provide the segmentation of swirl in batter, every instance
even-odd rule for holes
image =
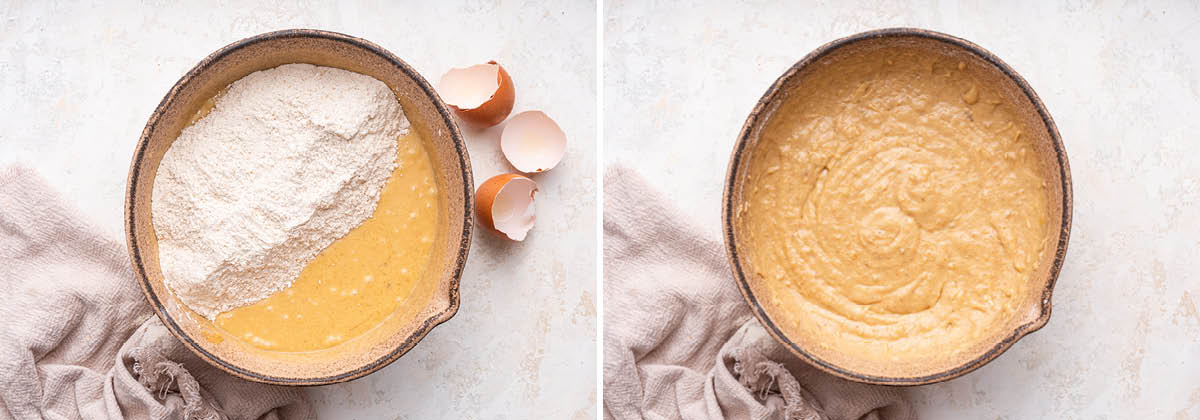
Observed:
[[[1004,327],[1029,289],[1030,279],[1047,244],[1047,191],[1031,142],[1021,136],[1026,128],[1001,97],[973,77],[960,60],[913,49],[890,48],[856,54],[835,65],[820,67],[805,77],[804,88],[791,91],[766,126],[748,161],[746,183],[737,222],[750,273],[764,280],[766,305],[786,313],[771,316],[784,328],[831,352],[859,359],[898,362],[965,350]]]

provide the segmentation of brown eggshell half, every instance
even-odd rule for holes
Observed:
[[[515,101],[515,91],[513,82],[510,76],[503,67],[493,60],[483,65],[452,69],[445,74],[439,84],[439,90],[447,91],[447,83],[465,83],[462,78],[479,77],[470,74],[470,72],[481,71],[487,71],[482,67],[493,64],[497,69],[496,75],[498,84],[493,92],[477,92],[481,95],[491,93],[490,97],[478,106],[474,104],[466,105],[455,103],[457,99],[447,93],[443,93],[443,98],[451,108],[455,110],[462,120],[472,125],[480,127],[489,127],[494,126],[504,121],[513,109]]]
[[[478,189],[476,193],[476,213],[483,225],[491,231],[514,241],[522,241],[533,226],[534,218],[533,210],[534,194],[538,191],[536,182],[529,178],[518,174],[502,174],[493,177],[484,182]],[[497,219],[497,212],[501,212],[500,216],[509,216],[502,219]],[[521,211],[514,218],[513,211]]]
[[[555,167],[564,157],[566,150],[566,135],[557,123],[543,112],[534,110],[518,113],[508,120],[501,134],[501,152],[514,168],[523,173],[534,173],[547,171]]]

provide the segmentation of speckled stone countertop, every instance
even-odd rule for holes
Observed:
[[[1071,245],[1053,298],[1054,310],[1050,323],[980,370],[946,383],[909,389],[923,419],[1128,419],[1200,419],[1200,175],[1200,4],[1193,2],[1097,2],[918,2],[906,6],[885,2],[823,2],[819,4],[749,2],[745,4],[610,0],[605,3],[604,124],[606,162],[636,166],[718,235],[721,191],[728,158],[744,119],[768,86],[793,63],[824,42],[869,29],[900,26],[922,27],[966,38],[997,54],[1030,82],[1055,118],[1068,151],[1074,181],[1075,209]]]
[[[570,137],[566,159],[555,170],[533,177],[540,185],[537,225],[525,243],[510,243],[477,228],[461,286],[461,307],[455,318],[436,328],[408,354],[385,369],[354,382],[308,389],[323,418],[351,419],[504,418],[595,419],[596,392],[595,129],[596,44],[595,5],[579,2],[547,6],[539,2],[414,2],[408,5],[340,2],[336,9],[324,7],[328,2],[270,3],[246,7],[243,2],[185,2],[176,7],[122,1],[106,6],[73,5],[65,0],[0,4],[0,153],[0,167],[16,162],[33,167],[116,238],[122,237],[122,199],[133,148],[152,110],[178,78],[207,54],[238,39],[273,30],[301,27],[331,30],[366,38],[397,54],[433,83],[448,69],[498,59],[515,79],[518,111],[541,108],[556,120]],[[498,151],[499,129],[466,133],[476,184],[509,168]]]

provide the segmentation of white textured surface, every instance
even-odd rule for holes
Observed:
[[[1107,418],[1200,419],[1200,256],[1200,139],[1200,5],[1195,2],[1157,2],[1156,7],[1114,2],[1057,5],[1052,2],[921,2],[907,6],[881,2],[833,2],[805,5],[795,2],[739,4],[609,0],[605,4],[605,159],[638,167],[718,235],[721,190],[729,153],[748,112],[770,84],[793,63],[824,42],[872,28],[915,25],[963,37],[991,50],[1022,74],[1038,92],[1058,124],[1073,169],[1075,206],[1071,244],[1054,296],[1055,311],[1048,326],[1015,344],[1009,351],[980,370],[947,383],[910,389],[924,419],[1078,419]]]
[[[517,91],[516,111],[540,108],[557,120],[569,137],[567,156],[555,170],[534,177],[540,184],[537,225],[524,243],[510,243],[477,229],[461,288],[462,305],[456,317],[438,327],[406,356],[379,372],[350,383],[310,389],[323,418],[367,419],[484,418],[594,418],[595,408],[595,150],[595,5],[582,3],[542,6],[540,2],[414,2],[407,6],[378,1],[326,9],[325,3],[245,6],[240,2],[205,4],[190,2],[174,7],[125,2],[105,7],[72,5],[62,1],[0,4],[0,165],[19,162],[35,168],[116,237],[122,235],[122,203],[127,172],[134,145],[150,113],[175,81],[205,55],[237,39],[272,30],[305,27],[333,30],[369,39],[400,56],[430,81],[449,68],[497,59],[513,76]],[[499,130],[467,133],[477,183],[508,169],[498,150]]]

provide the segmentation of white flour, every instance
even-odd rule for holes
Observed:
[[[373,215],[382,188],[396,166],[397,138],[408,131],[409,123],[392,91],[381,80],[339,69],[302,64],[290,64],[248,75],[230,85],[209,114],[184,130],[165,155],[157,171],[152,199],[152,219],[158,240],[160,263],[167,286],[190,308],[210,319],[223,312],[258,301],[288,286],[319,252]]]

